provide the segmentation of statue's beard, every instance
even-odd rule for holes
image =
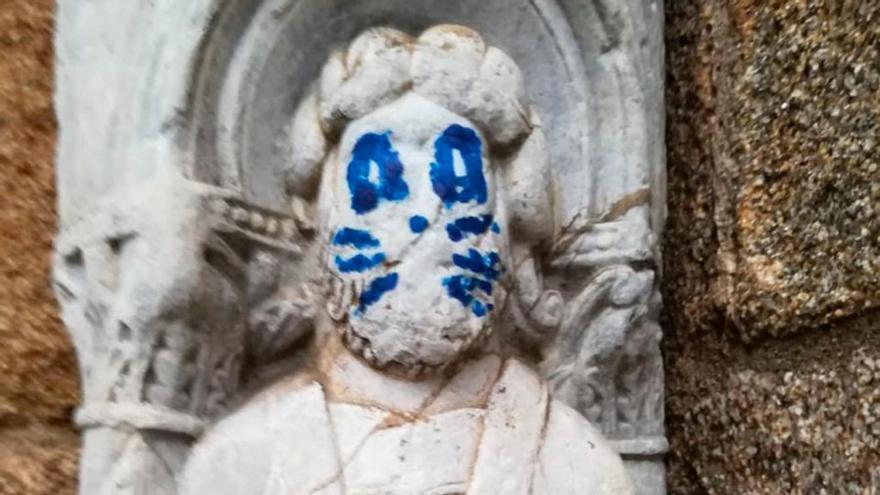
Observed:
[[[465,356],[485,344],[492,331],[491,325],[488,319],[482,320],[479,325],[467,325],[475,322],[460,322],[449,327],[442,327],[410,318],[412,315],[402,314],[403,318],[385,318],[381,321],[373,321],[365,316],[358,319],[352,318],[338,326],[345,346],[373,367],[403,377],[414,379],[442,372],[457,363]]]
[[[392,260],[363,273],[339,273],[336,266],[338,255],[327,266],[325,273],[328,314],[347,348],[375,368],[409,378],[416,378],[441,371],[453,365],[487,341],[497,317],[503,309],[508,291],[501,281],[496,281],[497,274],[468,271],[469,266],[462,267],[445,261],[456,256],[454,249],[424,249],[387,255]],[[479,247],[480,251],[495,253],[497,247],[488,241]],[[500,271],[502,265],[496,254],[493,269]],[[468,252],[459,247],[459,252]]]

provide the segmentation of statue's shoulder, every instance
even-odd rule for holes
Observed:
[[[534,474],[533,488],[535,494],[574,494],[589,493],[595,495],[631,495],[634,491],[620,456],[611,446],[598,429],[579,413],[559,400],[552,400],[549,405],[546,427],[543,441],[538,458],[538,465]]]
[[[532,493],[539,495],[589,494],[594,495],[630,495],[633,491],[619,454],[615,452],[597,429],[575,410],[550,396],[545,383],[529,366],[515,359],[510,359],[505,362],[488,402],[484,432],[469,494],[478,495],[485,493]]]
[[[252,493],[264,493],[264,488],[274,483],[298,487],[317,487],[332,479],[338,470],[338,463],[325,394],[319,382],[302,380],[295,382],[281,382],[258,394],[241,407],[216,423],[193,448],[182,477],[182,494],[244,495]]]

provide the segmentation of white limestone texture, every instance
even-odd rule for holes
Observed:
[[[76,418],[84,437],[79,491],[88,495],[135,494],[652,494],[663,493],[662,369],[654,263],[662,204],[662,161],[657,154],[659,76],[654,2],[527,2],[520,8],[495,0],[483,4],[380,1],[198,0],[177,11],[167,0],[139,1],[118,15],[144,26],[123,43],[122,32],[93,17],[101,1],[85,6],[59,1],[60,222],[53,279],[80,360],[84,397]],[[107,110],[90,111],[99,83],[113,89]],[[637,67],[656,80],[626,89]],[[611,120],[632,121],[625,147]],[[533,42],[522,38],[516,25],[542,31]],[[630,95],[612,108],[601,91]],[[589,39],[584,26],[609,28]],[[85,124],[96,129],[81,148]]]
[[[327,351],[323,359],[330,368],[322,384],[281,382],[260,394],[236,412],[219,422],[194,449],[182,479],[182,494],[214,493],[218,495],[256,493],[269,495],[294,493],[383,494],[495,494],[634,493],[619,456],[584,418],[562,403],[551,399],[537,374],[514,359],[503,362],[491,353],[478,361],[484,365],[463,370],[450,380],[427,380],[420,392],[400,396],[396,386],[402,382],[378,372],[341,349]],[[369,399],[357,393],[363,382],[373,382],[373,390],[388,389],[388,394],[370,394]],[[480,392],[477,396],[448,393],[451,386],[466,386]],[[437,408],[441,396],[456,401]]]

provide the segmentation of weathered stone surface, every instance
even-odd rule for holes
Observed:
[[[3,192],[3,206],[0,210],[0,282],[3,288],[0,306],[0,361],[4,379],[0,381],[0,417],[4,422],[43,418],[62,419],[77,400],[75,367],[69,342],[62,329],[48,281],[51,246],[55,222],[54,188],[52,167],[55,127],[51,97],[51,2],[14,1],[5,6],[0,14],[0,114],[0,187]]]
[[[798,342],[778,342],[748,352],[730,345],[707,345],[704,339],[696,346],[700,352],[712,355],[711,359],[698,359],[696,349],[686,347],[675,349],[670,384],[675,391],[668,402],[671,447],[669,480],[672,493],[829,493],[866,494],[878,490],[877,467],[880,462],[880,366],[880,339],[876,334],[876,322],[861,321],[846,329],[856,337],[835,338],[827,334],[810,333]]]
[[[718,63],[736,55],[740,62],[717,68],[719,138],[729,137],[717,150],[716,163],[729,198],[717,205],[733,213],[732,223],[719,229],[723,257],[733,256],[737,265],[724,283],[730,318],[742,321],[743,336],[757,336],[761,330],[778,335],[827,323],[880,306],[880,146],[877,142],[880,114],[880,6],[875,2],[778,2],[746,2],[730,10],[730,28],[721,27],[718,40],[730,36],[716,53]]]
[[[880,38],[880,5],[875,2],[760,2],[680,1],[667,4],[667,71],[669,218],[664,243],[664,299],[666,306],[667,414],[672,454],[669,461],[670,490],[674,493],[867,493],[877,489],[878,431],[870,425],[878,410],[877,385],[880,230],[880,170],[876,141],[880,126],[880,67],[877,63]]]
[[[55,222],[53,158],[55,126],[51,97],[52,77],[52,2],[48,0],[11,0],[0,6],[0,192],[0,362],[0,494],[73,494],[78,441],[68,422],[70,411],[78,399],[75,364],[68,338],[64,335],[48,280],[51,243]]]
[[[669,153],[679,170],[691,172],[691,177],[676,177],[669,189],[677,188],[673,209],[680,219],[686,215],[696,223],[672,222],[667,235],[678,246],[689,245],[690,255],[706,276],[674,277],[681,286],[677,293],[691,316],[702,321],[701,310],[717,307],[744,340],[787,334],[827,324],[880,306],[880,147],[876,144],[880,115],[880,6],[872,2],[739,2],[729,5],[725,2],[677,2],[670,4],[667,39],[669,48]]]

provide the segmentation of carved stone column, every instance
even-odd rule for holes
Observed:
[[[189,486],[200,486],[213,444],[201,438],[238,407],[250,419],[248,404],[260,404],[256,389],[286,377],[319,384],[329,403],[340,400],[325,369],[328,352],[353,352],[379,376],[367,375],[404,396],[414,389],[395,380],[428,380],[459,371],[458,365],[480,352],[524,362],[550,385],[510,364],[502,367],[491,400],[481,403],[490,413],[509,384],[535,395],[548,411],[560,400],[596,425],[622,457],[638,494],[664,494],[663,368],[659,352],[658,238],[665,212],[662,88],[662,3],[658,0],[355,0],[98,0],[87,2],[59,0],[57,35],[58,178],[61,225],[56,246],[55,285],[82,369],[83,404],[76,417],[84,436],[82,494],[177,493],[193,446],[206,445],[194,462]],[[444,279],[450,296],[471,311],[460,326],[476,329],[465,344],[445,345],[446,335],[405,348],[406,333],[390,338],[385,323],[419,318],[389,304],[369,332],[374,341],[340,329],[366,312],[365,294],[380,280],[392,291],[398,273],[369,281],[345,274],[405,264],[413,249],[402,247],[397,260],[358,255],[328,268],[322,264],[328,253],[379,246],[379,238],[343,239],[340,233],[357,221],[404,245],[392,227],[360,216],[379,200],[402,201],[405,189],[420,201],[459,202],[490,213],[447,220],[448,243],[473,233],[488,251],[454,263],[481,276]],[[470,139],[472,156],[460,142],[444,153],[436,143],[431,167],[449,166],[450,185],[429,172],[432,187],[367,191],[365,203],[339,214],[338,158],[360,153],[346,148],[356,129],[386,126],[389,131],[360,136],[381,138],[389,156],[398,161],[392,130],[427,135],[434,124],[447,126],[443,139]],[[465,175],[485,173],[494,200],[448,195]],[[491,493],[504,480],[483,461],[467,485],[467,493]],[[401,175],[400,165],[372,173],[381,159],[367,153],[360,180],[370,186]],[[428,138],[402,137],[400,161],[422,156]],[[345,491],[346,466],[337,449],[338,473],[319,489]],[[586,434],[571,449],[605,447],[600,435]],[[395,417],[388,428],[422,419],[425,408]],[[412,234],[429,228],[430,218],[411,216]],[[540,430],[549,414],[544,418],[523,416],[524,425]],[[613,469],[618,455],[592,453]],[[334,332],[340,331],[347,351],[334,347]],[[324,284],[326,269],[338,280]],[[522,487],[540,483],[526,475]],[[285,478],[275,472],[266,486]]]

